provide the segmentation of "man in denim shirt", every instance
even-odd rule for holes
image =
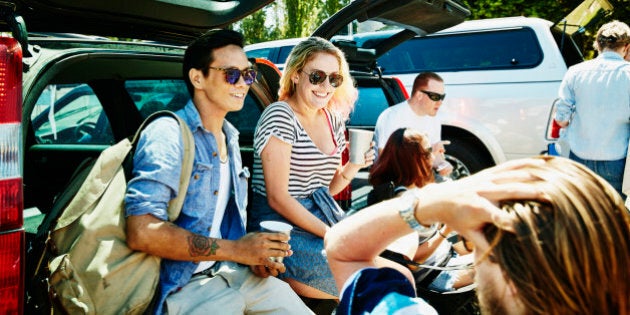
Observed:
[[[630,133],[630,63],[624,59],[630,49],[630,28],[624,22],[614,21],[602,26],[598,32],[593,46],[600,52],[598,57],[571,67],[567,72],[560,87],[558,104],[555,119],[561,127],[567,127],[567,138],[570,148],[569,158],[585,165],[609,182],[622,195],[622,181]]]
[[[203,314],[219,312],[225,314],[261,313],[286,314],[310,314],[309,310],[287,284],[273,276],[286,270],[282,263],[270,261],[270,257],[291,255],[287,236],[281,233],[245,233],[248,171],[242,167],[237,130],[224,119],[227,113],[242,109],[249,87],[257,76],[243,50],[243,36],[237,32],[226,30],[211,30],[191,43],[184,55],[183,74],[192,100],[176,113],[187,123],[193,134],[195,146],[195,157],[190,183],[187,192],[177,192],[183,156],[183,146],[179,126],[175,120],[168,118],[157,119],[142,132],[134,158],[133,176],[129,183],[126,198],[127,242],[130,247],[162,258],[159,287],[154,312],[158,314]],[[186,193],[181,215],[173,222],[168,222],[167,203],[179,193]]]

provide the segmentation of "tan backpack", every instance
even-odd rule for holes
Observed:
[[[126,227],[124,201],[127,185],[123,163],[132,156],[141,131],[155,118],[169,116],[178,120],[181,129],[184,146],[184,155],[178,196],[169,203],[168,212],[169,220],[173,221],[178,217],[185,197],[192,169],[194,157],[194,140],[187,124],[172,112],[162,111],[154,114],[145,120],[136,133],[132,141],[125,139],[103,151],[76,193],[63,211],[50,235],[49,246],[53,258],[49,262],[49,292],[53,300],[54,309],[60,307],[68,314],[139,314],[144,312],[150,304],[155,293],[159,279],[160,258],[141,252],[131,250],[126,243]]]

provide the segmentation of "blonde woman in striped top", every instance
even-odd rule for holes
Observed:
[[[330,227],[345,215],[331,197],[346,187],[361,168],[371,165],[374,159],[373,149],[366,153],[366,163],[362,165],[350,163],[342,165],[341,154],[347,143],[344,135],[346,118],[350,112],[357,96],[344,55],[340,50],[328,41],[321,38],[311,37],[296,45],[289,56],[280,84],[279,101],[266,108],[257,124],[254,140],[254,166],[252,182],[253,189],[252,208],[248,225],[251,231],[259,230],[259,222],[266,220],[275,220],[287,222],[293,226],[290,243],[293,255],[283,260],[287,271],[279,275],[308,303],[315,299],[330,299],[334,302],[338,297],[338,292],[325,255],[323,237]]]

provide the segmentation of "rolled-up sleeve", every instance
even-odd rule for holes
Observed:
[[[559,98],[556,104],[555,120],[561,122],[565,122],[569,121],[574,110],[575,102],[575,95],[573,89],[572,71],[568,71],[565,76],[560,86],[559,91]]]
[[[296,139],[295,125],[295,119],[291,110],[286,103],[276,103],[269,106],[263,113],[260,118],[255,132],[254,145],[254,149],[259,156],[267,144],[271,136],[275,136],[280,140],[291,145],[293,145]]]
[[[162,220],[168,220],[167,211],[168,202],[177,195],[183,155],[183,151],[179,125],[174,119],[165,117],[157,120],[150,124],[141,134],[133,160],[133,167],[132,178],[128,184],[125,200],[126,216],[150,214]]]

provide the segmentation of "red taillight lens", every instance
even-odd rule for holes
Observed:
[[[0,37],[0,314],[23,314],[24,282],[24,256],[25,236],[23,228],[23,203],[22,180],[22,134],[21,130],[22,104],[22,51],[20,46],[14,38]]]
[[[23,205],[21,169],[22,153],[21,139],[22,79],[22,52],[19,44],[14,38],[0,37],[0,231],[4,231],[21,228],[23,223],[22,215]]]
[[[395,80],[403,93],[405,101],[407,99],[409,99],[409,95],[407,90],[406,89],[404,85],[400,79],[396,77],[392,78]]]
[[[21,178],[0,180],[0,230],[4,231],[21,228],[23,224],[23,205],[22,182]]]
[[[23,302],[24,290],[23,286],[24,266],[23,268],[24,260],[24,231],[21,230],[4,234],[0,233],[0,314],[23,314]]]
[[[21,122],[22,108],[22,51],[18,42],[14,38],[0,37],[0,123],[17,123]]]

